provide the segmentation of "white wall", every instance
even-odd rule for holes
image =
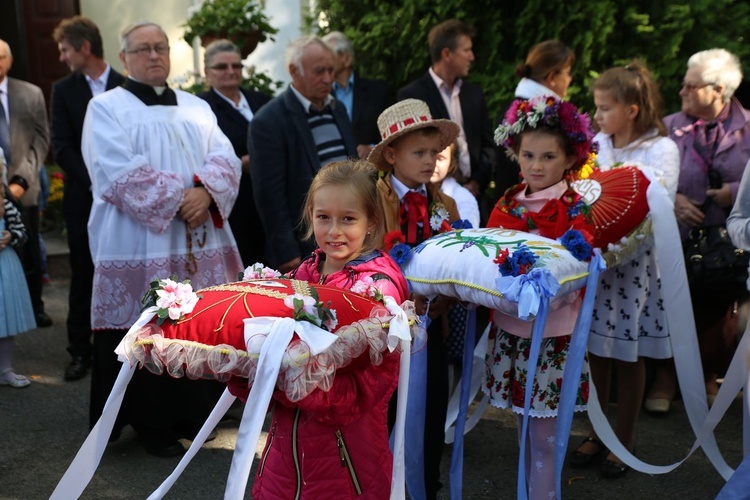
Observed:
[[[105,57],[115,69],[122,72],[123,68],[118,58],[119,46],[119,32],[130,23],[145,20],[156,22],[162,26],[170,39],[171,53],[171,70],[170,79],[178,81],[183,80],[194,71],[194,53],[191,46],[181,38],[184,30],[179,26],[187,19],[189,8],[201,0],[110,0],[106,2],[99,0],[80,0],[81,14],[90,18],[98,25],[103,38]],[[284,66],[284,51],[289,42],[301,35],[301,27],[304,9],[309,9],[309,0],[265,0],[266,5],[265,9],[271,25],[279,29],[275,42],[268,40],[258,45],[256,49],[246,60],[247,64],[255,66],[257,70],[266,72],[275,80],[280,80],[286,83],[290,81],[288,72]],[[200,50],[199,61],[202,74],[203,48]]]
[[[193,69],[193,52],[191,46],[181,39],[184,30],[178,26],[185,22],[192,0],[110,0],[105,2],[100,0],[80,0],[81,14],[90,18],[97,24],[102,35],[105,55],[106,60],[118,71],[122,72],[123,68],[118,56],[119,50],[119,34],[121,30],[131,23],[146,20],[154,22],[161,25],[169,37],[171,49],[171,76],[185,74]]]

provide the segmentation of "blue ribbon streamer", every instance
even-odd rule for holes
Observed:
[[[599,275],[600,271],[606,268],[605,264],[598,249],[597,249],[589,264],[587,282],[582,306],[572,335],[564,370],[558,410],[555,443],[555,458],[556,490],[557,498],[561,498],[561,476],[565,458],[582,369],[592,321]]]
[[[415,500],[421,500],[426,499],[426,492],[424,472],[424,422],[426,410],[427,368],[427,349],[426,344],[411,355],[409,375],[409,382],[405,428],[405,475],[408,492],[410,497]],[[425,315],[420,318],[426,332],[431,320]]]
[[[540,348],[543,338],[549,310],[549,296],[542,294],[540,290],[538,294],[539,299],[538,312],[532,330],[531,345],[527,369],[527,377],[525,389],[524,406],[524,411],[522,423],[519,462],[517,482],[517,495],[519,500],[527,500],[528,494],[527,484],[525,475],[526,451],[526,447],[531,399],[535,380],[535,373],[538,362]]]
[[[450,469],[450,488],[451,500],[462,500],[463,463],[464,433],[468,410],[471,388],[474,349],[476,341],[476,308],[468,310],[463,349],[461,388],[459,409],[455,424],[455,430]]]

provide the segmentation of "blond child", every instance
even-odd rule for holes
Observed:
[[[382,139],[367,158],[386,174],[378,182],[377,187],[387,232],[384,247],[388,249],[393,240],[403,241],[410,246],[415,246],[440,231],[447,224],[460,219],[455,201],[430,182],[435,169],[438,154],[455,141],[460,127],[449,120],[433,119],[426,103],[415,99],[405,99],[386,109],[377,120]],[[440,464],[444,443],[444,428],[448,397],[448,362],[441,321],[434,321],[428,329],[427,350],[427,385],[424,430],[424,482],[427,498],[435,498],[440,487]],[[434,318],[443,314],[452,301],[438,296],[429,303],[430,317]],[[424,297],[413,297],[417,306],[417,314],[425,314]]]

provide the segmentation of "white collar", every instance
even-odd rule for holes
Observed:
[[[455,92],[459,92],[462,85],[462,79],[456,79],[452,88],[450,88],[446,82],[430,67],[428,71],[434,82],[437,87],[442,91],[444,88],[449,90],[451,94]]]
[[[111,70],[111,66],[107,63],[105,70],[96,78],[92,78],[88,75],[84,73],[84,76],[88,84],[90,85],[94,82],[101,84],[103,84],[106,88],[106,84]]]
[[[311,107],[315,108],[314,107],[311,101],[308,99],[295,88],[293,84],[289,84],[291,89],[301,104],[305,112],[305,113],[309,113]],[[324,100],[324,107],[329,105],[333,106],[334,99],[329,93]]]
[[[522,78],[519,82],[515,90],[515,96],[525,99],[530,99],[534,97],[545,95],[550,95],[562,100],[562,98],[549,88],[529,78]]]
[[[427,196],[427,192],[425,184],[422,185],[414,189],[409,188],[392,174],[391,177],[391,184],[399,199],[401,201],[409,191],[413,191],[418,192]]]

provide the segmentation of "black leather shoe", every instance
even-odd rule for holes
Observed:
[[[141,438],[141,442],[146,452],[152,455],[163,458],[169,458],[183,455],[186,451],[183,445],[175,439],[171,439],[167,437],[153,437],[149,439],[145,438]]]
[[[42,311],[35,314],[35,318],[36,322],[38,328],[46,328],[52,326],[53,322],[50,316],[46,313]]]
[[[86,376],[90,366],[90,361],[86,358],[82,356],[74,356],[65,370],[64,379],[67,381],[76,381]]]

